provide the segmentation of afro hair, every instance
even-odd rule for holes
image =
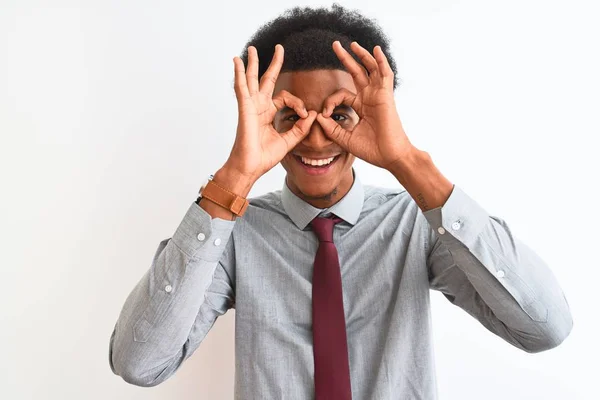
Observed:
[[[347,71],[332,49],[332,45],[335,40],[339,40],[342,45],[353,57],[359,64],[363,65],[359,58],[350,50],[350,45],[353,40],[372,53],[374,46],[380,45],[394,74],[394,91],[398,85],[396,63],[390,53],[389,40],[375,20],[365,17],[356,10],[350,10],[334,2],[331,9],[323,8],[297,7],[287,10],[280,16],[260,27],[244,47],[241,57],[246,68],[248,64],[248,47],[253,45],[257,49],[259,60],[259,79],[263,76],[271,62],[276,44],[281,44],[285,50],[284,61],[280,73],[284,72],[321,69],[335,69]]]

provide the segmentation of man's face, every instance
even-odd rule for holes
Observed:
[[[336,202],[347,193],[353,182],[352,167],[355,157],[345,151],[325,135],[320,124],[315,120],[307,136],[290,152],[280,162],[287,172],[287,183],[290,190],[301,198],[319,208],[325,208]],[[326,98],[341,88],[345,88],[356,94],[356,89],[351,75],[345,71],[337,70],[315,70],[311,71],[285,72],[280,74],[275,85],[274,95],[282,90],[286,90],[303,101],[306,109],[322,112]],[[346,129],[351,129],[359,122],[359,118],[355,111],[348,107],[343,106],[332,111],[331,118]],[[273,124],[277,131],[283,133],[290,129],[300,117],[296,113],[293,109],[284,109],[276,114]],[[302,162],[302,157],[319,160],[335,157],[334,161],[329,166],[311,167]]]

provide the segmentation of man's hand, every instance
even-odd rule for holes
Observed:
[[[236,138],[228,160],[224,167],[251,185],[264,174],[280,162],[308,133],[312,124],[316,118],[317,112],[313,110],[307,111],[302,100],[286,91],[282,91],[273,97],[274,86],[284,60],[284,48],[279,43],[275,48],[275,52],[271,64],[258,84],[258,56],[256,48],[252,45],[248,49],[248,68],[247,72],[240,57],[234,57],[235,71],[235,91],[238,104],[238,124]],[[285,106],[293,108],[300,117],[291,129],[283,133],[279,133],[272,124],[276,112]]]
[[[369,73],[343,48],[339,41],[334,41],[333,50],[352,76],[357,90],[356,94],[342,88],[328,97],[325,102],[325,109],[317,115],[317,120],[323,128],[325,134],[351,154],[372,164],[393,172],[403,160],[419,150],[414,147],[404,132],[395,104],[393,89],[394,74],[380,46],[376,46],[374,50],[374,56],[356,42],[352,42],[351,49],[359,57]],[[334,108],[342,103],[353,108],[360,118],[360,122],[350,130],[345,129],[329,117]]]

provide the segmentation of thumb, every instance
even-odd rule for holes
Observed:
[[[326,136],[342,147],[345,151],[351,152],[349,146],[351,131],[346,130],[342,127],[330,117],[324,117],[322,113],[319,113],[316,118],[318,122],[321,126]]]
[[[291,151],[295,146],[307,136],[310,131],[310,129],[316,118],[317,112],[313,110],[310,110],[307,117],[299,119],[288,131],[281,134],[282,137],[285,141],[288,147],[287,152]]]

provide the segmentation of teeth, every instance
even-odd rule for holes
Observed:
[[[314,160],[316,159],[310,159],[305,157],[301,157],[303,163],[309,165],[316,166],[320,166],[329,164],[333,161],[335,157],[333,157],[326,159]]]

